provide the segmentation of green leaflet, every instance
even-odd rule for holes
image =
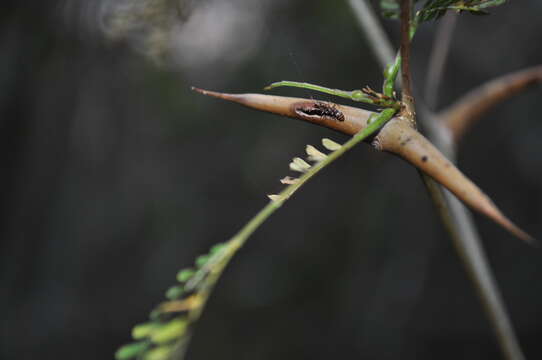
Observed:
[[[190,331],[189,327],[198,316],[202,304],[201,293],[206,291],[206,287],[216,262],[221,260],[227,247],[226,243],[219,243],[212,247],[208,253],[197,257],[194,267],[187,268],[180,270],[177,276],[178,283],[168,289],[165,295],[168,300],[158,305],[151,313],[147,322],[139,324],[132,328],[132,338],[137,341],[123,346],[118,349],[115,356],[117,360],[127,360],[131,359],[146,360],[167,360],[174,351],[181,350]]]
[[[459,12],[465,11],[475,15],[484,15],[488,13],[484,9],[500,5],[506,2],[506,0],[428,0],[423,7],[417,14],[418,21],[421,22],[432,20],[437,20],[445,14],[447,10],[455,10]]]
[[[150,344],[147,342],[134,342],[136,343],[131,343],[123,346],[116,351],[115,356],[116,360],[125,360],[134,358],[139,356],[145,352],[148,348]]]
[[[458,12],[468,12],[474,15],[487,15],[486,9],[504,4],[507,0],[427,0],[421,9],[416,13],[416,21],[419,23],[432,20],[437,20],[443,16],[448,10],[454,10]],[[390,18],[398,18],[400,10],[400,0],[381,0],[380,5],[383,16]]]

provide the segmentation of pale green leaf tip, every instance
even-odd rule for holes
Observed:
[[[280,82],[274,82],[270,84],[263,88],[263,90],[268,91],[266,90],[270,90],[278,86],[279,86]]]
[[[210,254],[214,255],[215,254],[220,252],[227,247],[227,244],[223,243],[217,243],[219,244],[215,244],[210,250]]]
[[[153,331],[150,337],[153,343],[162,344],[166,343],[179,338],[185,333],[188,324],[186,320],[182,318],[178,318],[172,320],[168,323]]]
[[[322,145],[327,149],[331,151],[335,151],[341,148],[341,145],[327,138],[323,138],[322,141]]]
[[[158,325],[156,323],[152,322],[148,322],[146,323],[138,324],[132,328],[132,337],[137,340],[140,340],[150,336],[155,329],[156,329]]]
[[[308,169],[312,166],[309,164],[301,158],[297,157],[293,159],[293,162],[297,164],[302,167],[304,167]]]
[[[147,352],[144,357],[144,360],[165,360],[169,358],[173,351],[173,347],[171,346],[161,346],[153,349]]]
[[[146,350],[148,346],[148,342],[137,342],[133,343],[127,344],[118,349],[115,354],[115,360],[126,360],[134,358],[138,356]]]
[[[311,167],[312,166],[302,159],[298,157],[295,157],[289,165],[289,168],[293,171],[295,171],[304,173],[308,171]]]
[[[206,254],[207,255],[201,255],[197,257],[195,262],[196,266],[201,267],[203,266],[209,261],[210,257],[210,256]]]
[[[184,269],[178,272],[177,276],[177,280],[180,282],[185,282],[189,280],[195,274],[195,270],[188,268],[189,269]]]
[[[308,160],[317,162],[322,161],[327,157],[327,155],[321,152],[313,146],[311,145],[307,145],[306,148],[306,152],[308,156]]]
[[[299,179],[290,177],[291,176],[287,176],[283,178],[279,181],[283,184],[291,185],[296,183],[300,180]]]
[[[290,170],[303,173],[307,171],[306,170],[300,167],[296,164],[293,162],[292,161],[289,165]]]
[[[174,300],[178,299],[182,296],[184,292],[184,288],[181,286],[171,286],[166,292],[165,297],[170,300]]]

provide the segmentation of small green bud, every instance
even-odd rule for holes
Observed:
[[[384,73],[384,78],[389,78],[392,74],[392,66],[393,65],[389,64],[385,66]]]
[[[149,318],[154,321],[159,319],[162,314],[162,313],[158,308],[153,310],[152,310],[150,314],[149,313]]]
[[[201,267],[205,265],[208,261],[210,258],[210,256],[208,255],[202,255],[197,257],[195,263],[197,267]]]
[[[167,299],[171,300],[175,300],[180,298],[183,294],[184,292],[184,288],[181,286],[172,286],[167,290],[165,295]]]
[[[148,351],[145,355],[144,360],[164,360],[168,359],[173,351],[173,346],[160,346]]]
[[[226,249],[227,244],[223,243],[217,243],[219,244],[215,244],[210,250],[210,254],[214,255],[215,254],[221,252],[225,247]]]
[[[183,282],[183,283],[187,281],[195,274],[195,270],[191,269],[192,268],[188,268],[180,271],[177,275],[177,279],[179,282]]]
[[[115,354],[115,359],[120,360],[125,360],[133,358],[140,355],[148,348],[149,344],[148,342],[143,341],[141,342],[136,342],[125,345],[118,349]]]
[[[150,336],[153,331],[157,328],[157,324],[153,322],[148,322],[146,323],[138,324],[132,328],[132,337],[137,340],[139,340]]]
[[[355,101],[361,101],[367,98],[365,94],[360,90],[353,90],[351,93],[351,99]]]
[[[177,339],[182,336],[185,332],[188,324],[187,320],[183,318],[177,318],[164,325],[152,332],[151,338],[152,342],[159,344],[163,344],[173,340]]]

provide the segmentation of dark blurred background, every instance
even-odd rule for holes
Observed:
[[[288,174],[288,160],[303,153],[305,143],[318,144],[322,136],[344,141],[343,135],[292,120],[253,111],[193,93],[190,86],[234,92],[258,92],[265,84],[282,79],[305,81],[343,89],[381,86],[381,73],[346,1],[228,0],[189,1],[103,0],[3,1],[0,16],[1,233],[0,359],[110,359],[118,346],[129,341],[131,326],[144,320],[174,280],[176,272],[215,243],[226,240],[268,201],[265,195],[281,190],[278,179]],[[400,160],[362,145],[347,154],[303,189],[255,233],[227,270],[195,331],[188,359],[318,359],[343,358],[386,359],[501,359],[491,327],[415,170]],[[497,107],[473,128],[460,145],[459,166],[488,193],[510,218],[536,237],[542,239],[542,124],[539,107],[542,89],[539,85]],[[500,7],[484,18],[464,14],[459,20],[441,90],[439,106],[445,106],[467,90],[497,75],[542,63],[542,1],[525,0]],[[542,251],[528,246],[483,217],[474,216],[527,358],[542,359]],[[424,81],[435,25],[421,27],[414,44],[414,81],[419,90]],[[276,94],[327,98],[300,90],[277,89]],[[398,22],[384,22],[389,34],[397,44]]]

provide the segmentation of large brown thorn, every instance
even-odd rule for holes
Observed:
[[[539,65],[502,76],[488,82],[468,92],[458,100],[440,113],[439,117],[443,123],[450,131],[454,139],[458,141],[469,127],[486,112],[496,105],[503,101],[524,90],[530,86],[542,82],[542,65]]]
[[[408,123],[396,118],[386,124],[375,139],[374,144],[378,149],[396,154],[406,160],[442,185],[468,206],[491,219],[519,238],[532,244],[536,243],[533,238],[509,220],[483,191],[470,180],[434,146],[422,135]]]

